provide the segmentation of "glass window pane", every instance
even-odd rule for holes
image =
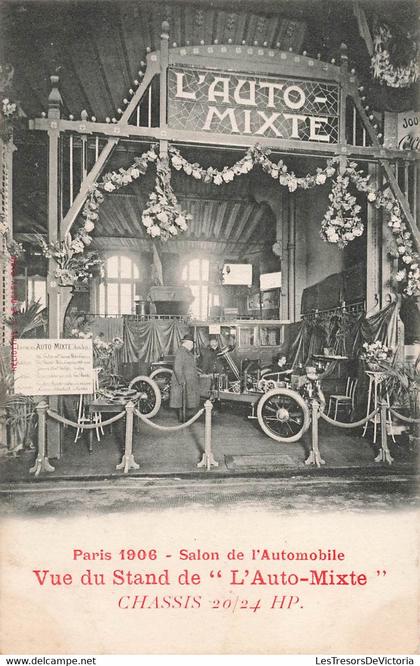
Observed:
[[[202,285],[201,290],[201,297],[200,310],[201,318],[203,319],[207,319],[208,313],[208,286],[206,285]]]
[[[240,335],[240,339],[239,343],[241,347],[246,347],[253,346],[254,344],[254,327],[243,327],[241,326],[239,330]]]
[[[276,327],[265,327],[260,327],[260,344],[263,346],[271,346],[280,345],[280,328]]]
[[[220,304],[220,295],[217,293],[213,293],[212,298],[212,305],[215,306],[219,306]]]
[[[139,269],[137,264],[134,260],[132,263],[133,275],[133,279],[139,279]]]
[[[198,259],[194,259],[190,261],[189,266],[189,280],[192,281],[199,281],[200,279],[200,260]]]
[[[122,256],[120,258],[120,277],[122,278],[131,279],[132,276],[132,272],[134,268],[134,263],[133,261],[130,257]]]
[[[47,298],[46,281],[44,280],[33,280],[33,300],[38,301],[42,307],[45,307]]]
[[[119,289],[119,285],[116,283],[107,283],[107,314],[119,314],[118,293]]]
[[[199,285],[191,285],[191,289],[192,293],[194,299],[190,307],[191,307],[191,312],[194,318],[200,318],[200,289]]]
[[[104,315],[106,314],[105,307],[105,286],[102,282],[99,285],[99,313],[100,315]]]
[[[201,274],[201,278],[203,282],[208,282],[209,280],[209,260],[205,259],[201,259],[201,270],[202,268]]]
[[[119,314],[131,314],[132,312],[133,299],[132,298],[132,283],[121,283],[120,288],[120,310]]]
[[[106,264],[106,273],[107,277],[112,278],[118,278],[118,261],[119,257],[117,256],[112,256],[107,259]]]

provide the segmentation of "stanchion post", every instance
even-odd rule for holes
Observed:
[[[375,462],[385,462],[392,465],[393,459],[388,448],[387,431],[387,412],[389,408],[385,400],[381,400],[380,405],[380,422],[381,442],[381,446],[380,450],[378,454],[375,458]]]
[[[213,406],[210,400],[206,400],[204,404],[205,414],[205,422],[204,445],[204,451],[203,456],[201,460],[197,465],[197,467],[204,467],[205,465],[207,471],[210,471],[212,465],[213,466],[218,467],[219,463],[215,461],[212,451],[212,443],[211,441],[212,435],[211,431],[212,427],[212,412]]]
[[[317,400],[313,400],[311,404],[311,450],[309,455],[305,462],[306,465],[315,465],[319,467],[324,464],[325,464],[325,460],[322,459],[319,448],[319,435],[318,431],[319,409],[319,404]]]
[[[116,466],[117,471],[122,469],[126,474],[131,469],[139,469],[140,465],[135,462],[133,452],[133,420],[135,405],[130,401],[125,405],[126,417],[125,442],[125,451],[121,463]]]
[[[48,408],[48,404],[44,401],[42,401],[36,406],[36,410],[38,419],[38,454],[34,466],[28,471],[38,477],[41,471],[52,472],[56,470],[49,462],[46,453],[46,412]]]

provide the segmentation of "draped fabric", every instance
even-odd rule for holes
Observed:
[[[95,317],[89,320],[89,327],[91,330],[94,338],[102,333],[106,342],[111,342],[116,337],[123,339],[123,317]]]
[[[177,320],[167,320],[153,319],[146,321],[135,321],[125,318],[124,323],[124,344],[122,357],[124,363],[130,363],[141,361],[148,363],[155,361],[163,355],[175,354],[180,344],[182,338],[188,331],[188,326],[183,321]]]
[[[331,354],[347,356],[355,358],[359,356],[363,343],[379,340],[388,346],[395,348],[397,344],[397,328],[400,304],[398,301],[390,304],[380,311],[369,317],[364,314],[353,314],[340,309],[330,313],[320,313],[313,317],[308,317],[292,325],[294,330],[289,330],[289,340],[288,355],[290,363],[294,366],[300,363],[307,364],[313,354],[321,354],[324,347],[329,347]],[[324,376],[331,376],[336,368],[337,362],[331,362],[327,367]]]

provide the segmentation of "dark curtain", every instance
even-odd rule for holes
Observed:
[[[174,354],[178,348],[182,338],[189,330],[187,324],[179,320],[162,320],[154,319],[147,321],[134,321],[126,318],[124,321],[124,332],[123,363],[133,363],[139,361],[143,361],[149,363],[158,359],[164,355]]]

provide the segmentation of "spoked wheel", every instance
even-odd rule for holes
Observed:
[[[158,385],[150,377],[144,376],[137,376],[130,382],[129,387],[130,389],[134,389],[140,393],[140,396],[137,402],[137,407],[141,414],[149,418],[151,418],[157,414],[161,405],[161,394]]]
[[[298,441],[309,426],[310,420],[310,416],[308,406],[300,395],[295,391],[285,388],[276,388],[265,393],[259,401],[257,407],[257,416],[260,427],[267,435],[276,441],[290,443]]]
[[[173,373],[172,369],[168,368],[158,368],[151,373],[150,377],[158,386],[160,390],[163,407],[169,405],[171,382]]]

